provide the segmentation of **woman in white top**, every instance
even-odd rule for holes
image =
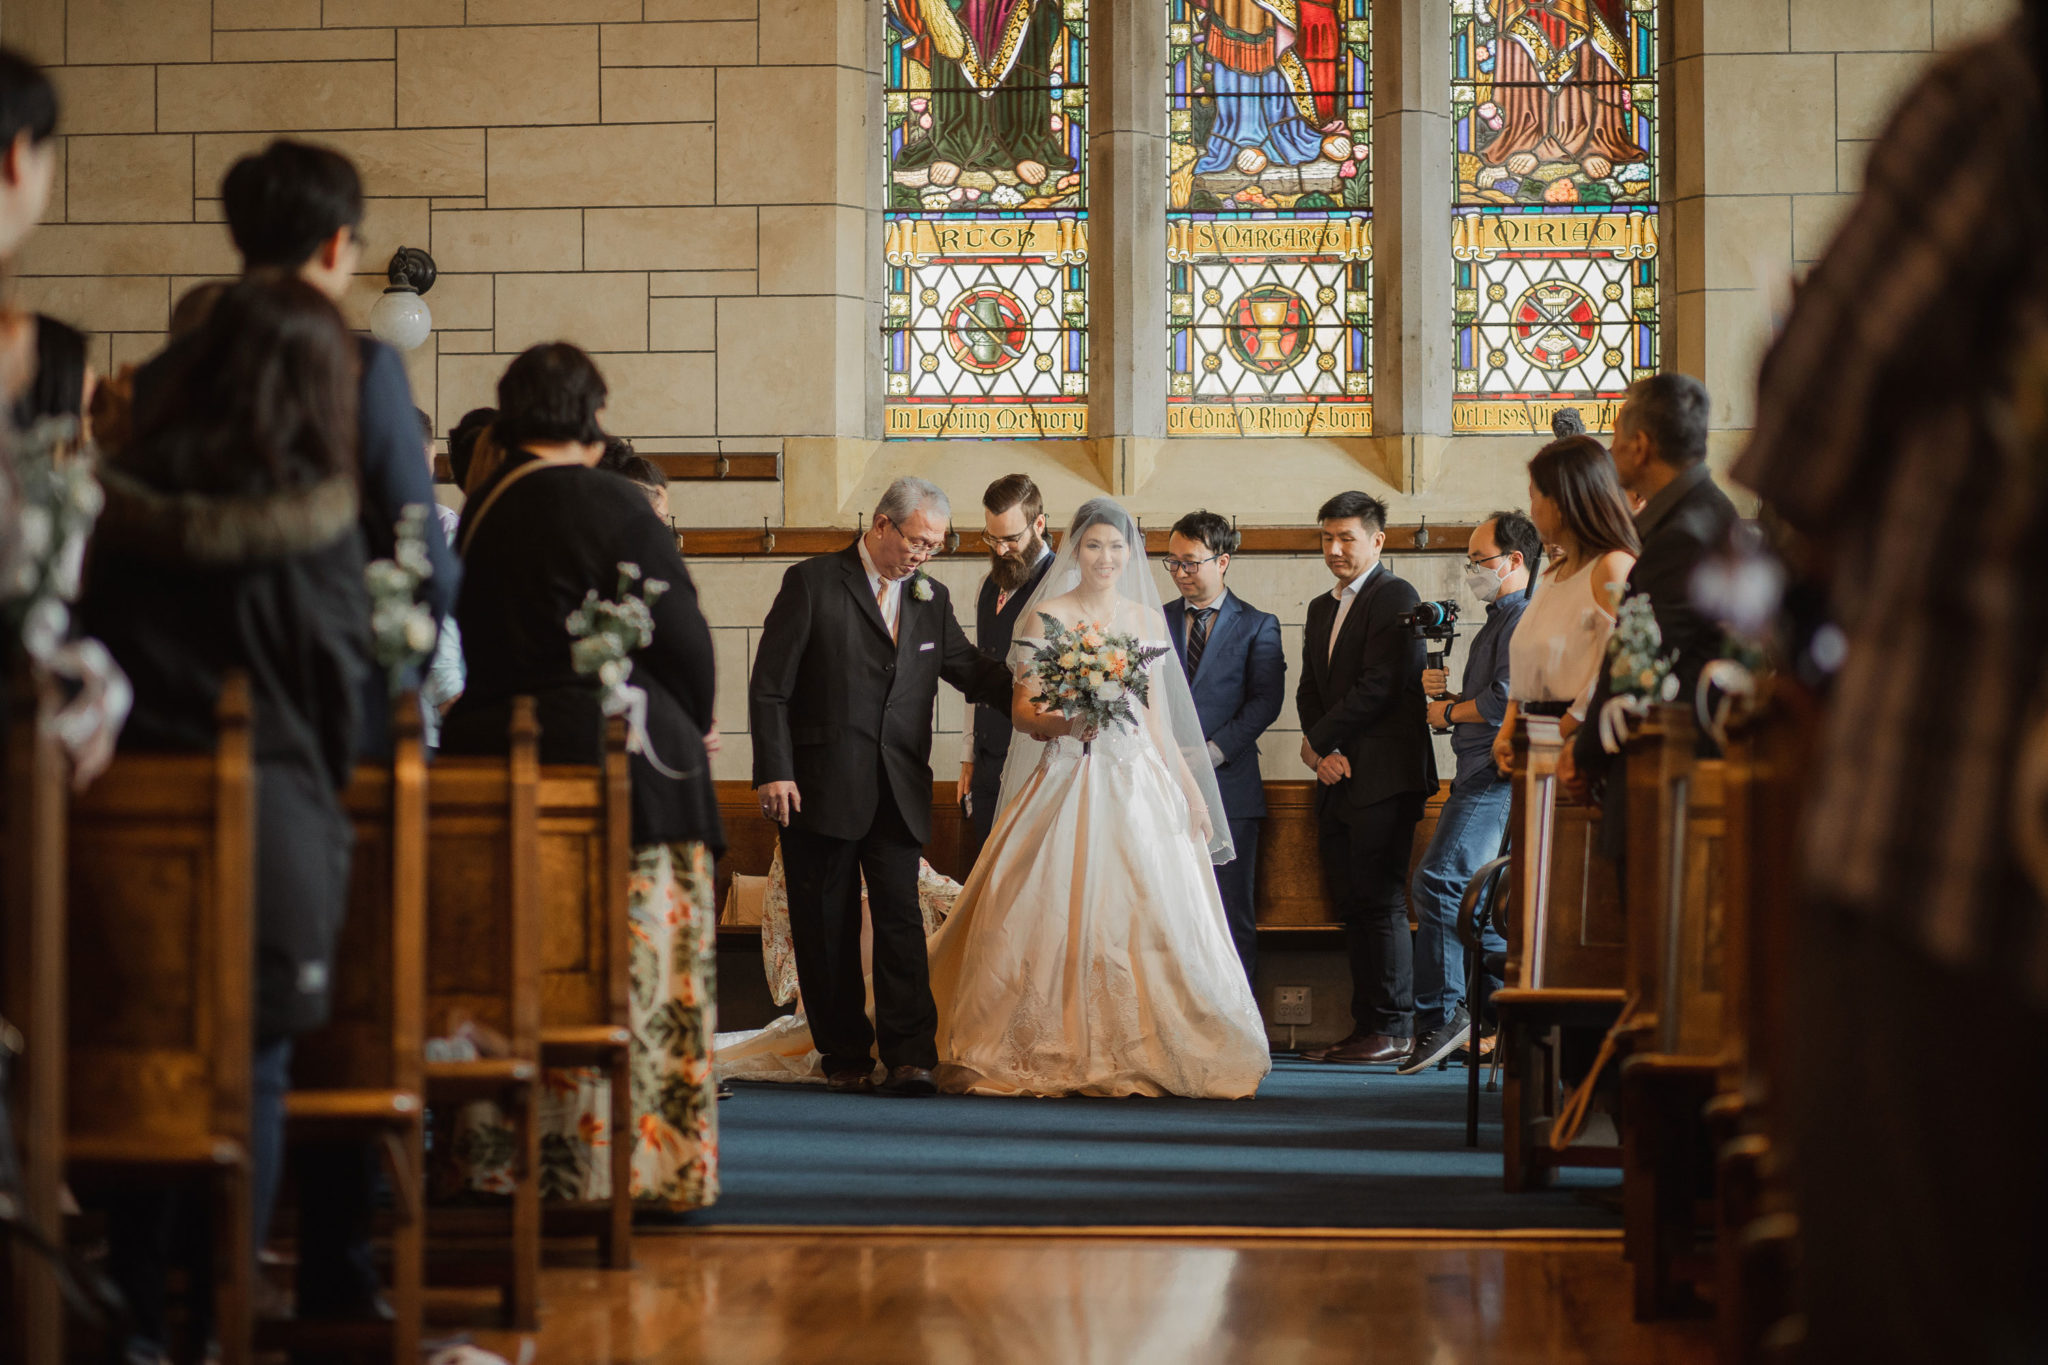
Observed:
[[[1546,445],[1529,463],[1531,518],[1555,557],[1517,626],[1510,645],[1511,699],[1493,749],[1496,764],[1504,775],[1510,771],[1514,730],[1522,713],[1559,715],[1562,734],[1568,738],[1583,720],[1616,618],[1611,587],[1626,581],[1641,547],[1632,515],[1607,449],[1590,435],[1576,435]]]

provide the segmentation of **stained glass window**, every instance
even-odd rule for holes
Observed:
[[[1591,429],[1608,431],[1628,384],[1657,369],[1656,0],[1450,0],[1456,181],[1452,223],[1455,282],[1454,431],[1548,431],[1550,415],[1560,406],[1577,406]]]
[[[1169,0],[1168,432],[1177,435],[1361,435],[1371,433],[1371,316],[1370,0]]]
[[[888,281],[884,320],[885,434],[891,437],[1044,438],[1086,435],[1087,316],[1086,122],[1087,108],[1087,0],[885,0],[886,250]]]

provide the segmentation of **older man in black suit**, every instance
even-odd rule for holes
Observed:
[[[1681,700],[1690,704],[1701,670],[1719,652],[1724,627],[1692,603],[1691,580],[1701,561],[1722,546],[1738,516],[1732,503],[1715,483],[1705,460],[1711,398],[1703,384],[1686,374],[1666,373],[1635,382],[1617,418],[1610,450],[1623,488],[1643,503],[1635,519],[1643,548],[1626,582],[1627,595],[1647,594],[1667,650],[1675,650]],[[1601,852],[1620,861],[1626,848],[1625,768],[1621,756],[1608,754],[1600,741],[1599,714],[1612,693],[1607,669],[1601,668],[1586,721],[1560,761],[1559,780],[1583,796],[1604,780]]]
[[[1351,1063],[1402,1063],[1413,1049],[1413,959],[1405,893],[1415,831],[1438,776],[1421,683],[1426,660],[1422,642],[1398,619],[1418,606],[1419,593],[1381,562],[1387,519],[1385,503],[1359,491],[1332,497],[1319,511],[1324,558],[1338,585],[1309,603],[1297,710],[1303,733],[1302,760],[1316,774],[1319,841],[1326,882],[1338,916],[1345,926],[1353,984],[1353,1033],[1332,1047],[1306,1052],[1305,1060]]]
[[[1012,679],[1003,664],[983,657],[960,629],[944,585],[918,571],[944,544],[951,513],[945,493],[925,480],[904,477],[887,489],[866,532],[849,548],[797,564],[788,571],[764,625],[750,686],[755,781],[763,813],[780,824],[799,986],[830,1088],[843,1092],[874,1091],[872,1052],[878,1041],[887,1095],[914,1096],[934,1094],[936,1010],[930,987],[917,887],[920,852],[930,836],[931,748],[934,703],[941,678],[984,706],[1009,708]],[[875,1019],[867,1019],[860,947],[863,876],[871,925]]]

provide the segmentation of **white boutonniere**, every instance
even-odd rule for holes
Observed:
[[[921,571],[914,574],[911,584],[911,592],[915,599],[921,602],[930,602],[933,598],[933,590],[930,579]]]

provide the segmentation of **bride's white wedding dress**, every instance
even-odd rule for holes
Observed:
[[[932,986],[939,1008],[939,1080],[942,1088],[986,1094],[1250,1097],[1271,1068],[1266,1032],[1231,939],[1207,850],[1190,828],[1189,803],[1150,732],[1116,729],[1097,736],[1087,751],[1073,738],[1050,740],[1025,785],[1006,804],[954,909],[930,943]]]

